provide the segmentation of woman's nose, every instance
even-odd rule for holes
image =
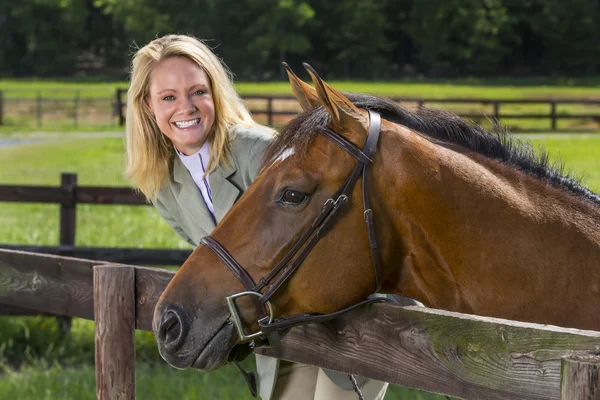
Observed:
[[[186,97],[180,100],[178,114],[184,115],[188,115],[194,113],[197,109],[191,98],[187,97]]]

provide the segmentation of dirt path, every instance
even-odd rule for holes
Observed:
[[[0,148],[13,146],[24,145],[41,142],[54,141],[58,139],[62,140],[66,138],[116,138],[125,136],[120,132],[29,132],[16,134],[5,137],[0,136]]]

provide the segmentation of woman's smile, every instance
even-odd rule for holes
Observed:
[[[200,123],[200,118],[195,118],[195,119],[184,121],[178,121],[173,123],[177,128],[182,129],[187,129],[192,128],[199,125]]]
[[[215,110],[213,98],[211,81],[205,71],[195,62],[185,57],[172,57],[161,61],[155,65],[151,75],[150,94],[147,100],[147,104],[154,114],[158,126],[163,134],[169,138],[177,150],[186,155],[194,154],[202,147],[213,131],[213,126],[215,118]]]

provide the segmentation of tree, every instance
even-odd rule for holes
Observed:
[[[382,78],[391,45],[391,43],[384,33],[387,27],[384,11],[385,1],[369,0],[348,0],[337,3],[334,10],[336,23],[331,25],[331,33],[327,41],[327,47],[335,56],[336,61],[341,62],[343,66],[344,76],[347,80],[352,76],[364,78]]]
[[[435,75],[462,74],[466,73],[481,74],[495,74],[502,59],[509,51],[506,41],[506,36],[510,33],[509,20],[506,9],[503,4],[502,0],[430,0],[413,3],[412,20],[410,29],[414,41],[419,49],[419,58],[421,62],[421,67]]]
[[[251,0],[246,2],[255,12],[252,24],[248,24],[242,35],[248,39],[247,48],[251,54],[255,54],[257,78],[264,78],[264,64],[276,60],[279,76],[282,80],[286,76],[281,63],[285,61],[287,56],[291,54],[299,54],[307,52],[311,46],[306,34],[303,29],[315,14],[313,9],[307,3],[295,0],[271,0],[267,2],[263,0]]]
[[[507,9],[511,17],[514,30],[511,39],[514,67],[529,73],[544,74],[548,73],[573,75],[585,73],[598,73],[599,69],[598,54],[600,54],[600,4],[595,0],[574,0],[567,2],[560,0],[505,0]]]
[[[34,74],[45,76],[71,74],[75,69],[75,49],[80,34],[83,30],[86,16],[85,0],[66,0],[59,2],[48,0],[31,0],[29,1],[15,2],[9,6],[2,6],[1,10],[3,22],[7,29],[2,31],[0,42],[4,44],[0,51],[3,66],[9,74],[16,76],[30,75]]]

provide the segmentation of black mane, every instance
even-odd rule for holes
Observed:
[[[358,107],[379,112],[383,119],[403,125],[425,136],[447,143],[452,143],[490,158],[501,161],[526,173],[544,180],[571,193],[600,205],[600,195],[594,193],[580,184],[578,180],[564,173],[562,165],[551,165],[547,153],[543,151],[538,155],[532,145],[512,136],[504,128],[490,132],[478,125],[464,120],[452,113],[441,110],[423,107],[415,111],[408,111],[390,100],[369,95],[344,93]],[[265,163],[271,163],[285,148],[294,147],[296,153],[305,153],[309,145],[322,127],[326,126],[330,118],[323,106],[304,112],[288,123],[267,150],[264,157]]]

